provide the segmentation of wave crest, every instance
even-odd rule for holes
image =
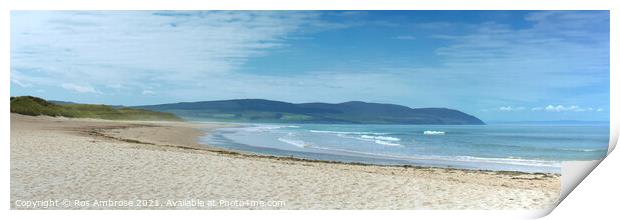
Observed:
[[[398,138],[387,136],[379,136],[365,135],[361,135],[361,138],[366,139],[370,139],[386,141],[400,141],[400,138]]]
[[[278,141],[292,145],[297,147],[304,148],[309,147],[312,145],[310,144],[300,140],[296,140],[283,138],[278,138]]]
[[[428,131],[424,131],[423,134],[426,135],[445,135],[445,132],[443,131],[438,131],[426,130]]]

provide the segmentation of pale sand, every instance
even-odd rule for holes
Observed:
[[[95,209],[136,209],[145,207],[75,207],[74,200],[121,200],[152,199],[164,204],[169,200],[176,201],[201,200],[207,202],[207,206],[200,209],[441,209],[544,209],[556,203],[559,195],[560,179],[558,175],[540,174],[504,173],[450,169],[373,166],[304,161],[229,153],[197,144],[198,137],[204,133],[197,124],[183,123],[124,122],[96,120],[22,116],[11,114],[11,208],[24,209],[15,204],[25,201],[57,199],[70,201],[70,209],[82,208]],[[278,207],[241,207],[219,206],[219,200],[285,201],[285,205]],[[161,206],[149,209],[194,208]],[[200,126],[214,128],[224,125],[210,124]],[[209,201],[214,201],[216,206],[209,206]]]

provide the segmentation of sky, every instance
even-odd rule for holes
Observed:
[[[360,101],[397,104],[413,107],[442,107],[456,109],[476,116],[486,121],[609,120],[610,61],[609,56],[609,11],[11,11],[11,79],[10,88],[12,96],[31,95],[53,100],[120,105],[138,105],[247,98],[259,98],[299,103]]]

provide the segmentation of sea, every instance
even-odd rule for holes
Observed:
[[[204,143],[235,151],[251,152],[256,154],[342,162],[387,165],[406,165],[483,170],[561,173],[561,161],[578,161],[597,160],[603,158],[607,153],[609,138],[609,124],[579,125],[541,125],[513,124],[467,125],[379,125],[305,124],[238,124],[237,127],[223,128],[208,132],[201,140]]]

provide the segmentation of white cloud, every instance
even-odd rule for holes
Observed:
[[[525,107],[520,106],[516,107],[508,106],[501,106],[503,107],[499,107],[498,110],[501,111],[509,112],[516,111],[521,111],[525,110]]]
[[[196,82],[208,80],[211,76],[235,73],[248,59],[266,55],[270,50],[286,47],[286,38],[295,36],[296,32],[309,32],[326,29],[346,27],[320,20],[318,12],[302,11],[297,12],[207,11],[172,12],[133,11],[124,12],[94,11],[20,11],[11,13],[11,58],[11,71],[29,75],[29,71],[37,71],[41,79],[65,82],[78,78],[86,80],[92,85],[98,87],[107,87],[121,84],[128,87],[141,88],[148,87],[150,83],[162,82],[186,87]],[[39,83],[18,80],[23,83]]]
[[[500,112],[516,112],[525,110],[527,108],[520,106],[515,107],[509,106],[499,106],[501,107],[485,109],[481,109],[480,111],[485,112],[495,111],[495,112],[499,111]]]
[[[548,112],[589,112],[594,111],[594,108],[591,107],[583,108],[577,105],[566,106],[562,105],[549,105],[545,107],[544,110]]]
[[[151,90],[143,90],[142,93],[144,95],[151,95],[155,94],[155,92]]]
[[[101,93],[98,91],[94,88],[90,86],[86,86],[73,84],[69,83],[64,83],[60,86],[63,88],[67,90],[68,90],[80,93]]]
[[[448,42],[446,46],[436,49],[435,53],[443,62],[439,68],[424,68],[419,70],[420,73],[430,73],[443,76],[445,83],[454,79],[479,87],[468,91],[458,91],[480,99],[494,99],[500,101],[529,102],[547,100],[560,100],[575,96],[565,88],[607,85],[609,81],[609,57],[608,12],[604,11],[577,12],[565,11],[534,12],[526,16],[533,26],[515,29],[511,25],[491,21],[474,25],[455,22],[450,23],[450,28],[435,29],[429,37]],[[583,103],[591,101],[583,97]]]
[[[573,111],[579,108],[577,107],[579,106],[572,105],[574,106],[566,107],[562,105],[556,105],[558,106],[551,105],[549,105],[545,107],[545,111],[552,112],[558,112],[569,111]]]
[[[500,109],[498,110],[503,111],[511,111],[514,109],[512,107],[508,106],[503,106],[498,108]]]
[[[401,36],[394,37],[394,39],[399,40],[415,40],[416,38],[415,36],[405,35]]]
[[[535,111],[558,112],[583,112],[602,111],[602,109],[601,108],[595,109],[591,107],[583,108],[577,105],[563,106],[565,105],[548,105],[545,107],[533,107],[528,109],[531,111]],[[501,107],[489,109],[483,109],[484,112],[490,111],[513,112],[526,110],[528,108],[520,106],[519,107],[505,106],[501,106]]]
[[[12,82],[17,85],[25,88],[33,86],[31,85],[33,84],[25,83],[24,83],[19,80],[15,78],[11,78],[11,82]]]

